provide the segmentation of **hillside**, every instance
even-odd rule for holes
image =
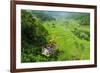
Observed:
[[[53,61],[60,61],[77,60],[85,60],[90,59],[90,26],[90,17],[89,13],[81,13],[69,12],[45,11],[27,11],[23,10],[22,13],[22,45],[22,50],[21,52],[22,62],[36,62]],[[56,46],[52,48],[54,49],[53,53],[48,56],[42,54],[42,50],[43,48],[47,48],[49,44],[51,48],[52,45],[54,45]]]

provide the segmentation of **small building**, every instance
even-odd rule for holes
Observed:
[[[42,50],[42,54],[46,56],[49,56],[54,53],[54,49],[50,47],[46,47],[48,48],[43,48]]]

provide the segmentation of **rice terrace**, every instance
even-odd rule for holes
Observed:
[[[22,9],[21,12],[21,62],[25,63],[30,62],[40,62],[57,61],[65,61],[82,60],[89,60],[90,58],[90,13],[75,12],[59,11],[52,11],[34,10],[26,10]]]

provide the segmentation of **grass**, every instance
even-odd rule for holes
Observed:
[[[76,35],[72,32],[72,28],[73,30],[75,26],[77,27],[74,22],[71,22],[69,26],[69,24],[63,25],[64,22],[58,21],[60,22],[54,21],[56,22],[52,21],[46,21],[48,22],[44,22],[43,25],[48,32],[49,34],[47,38],[48,40],[52,40],[56,42],[56,48],[63,52],[59,57],[58,60],[63,60],[61,61],[66,60],[85,60],[90,58],[90,45],[89,47],[90,43],[90,42],[86,40],[78,38],[77,35]],[[85,32],[89,32],[89,26],[81,26],[78,28],[76,28],[80,31]],[[54,24],[56,25],[51,25]],[[85,28],[87,29],[84,29]]]

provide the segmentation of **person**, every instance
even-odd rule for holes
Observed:
[[[47,48],[50,54],[52,53],[53,49],[54,48],[50,45],[52,44],[48,44]]]

